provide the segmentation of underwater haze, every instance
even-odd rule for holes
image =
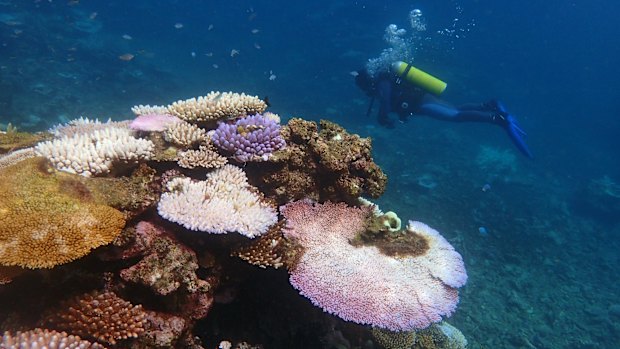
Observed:
[[[269,99],[269,110],[287,120],[296,116],[315,121],[327,119],[373,141],[373,158],[388,176],[388,189],[376,202],[386,211],[395,211],[402,218],[423,221],[439,231],[462,256],[470,278],[459,294],[458,310],[446,320],[465,334],[469,348],[620,348],[620,92],[619,2],[598,0],[496,1],[491,0],[435,1],[197,1],[0,0],[0,131],[11,125],[26,131],[43,131],[80,117],[119,120],[135,118],[130,108],[135,105],[163,105],[215,91],[243,92]],[[406,31],[402,36],[410,63],[448,83],[441,98],[455,105],[500,99],[528,135],[524,138],[534,158],[523,156],[502,128],[484,123],[445,122],[417,114],[387,129],[377,122],[378,101],[368,116],[370,98],[356,86],[352,73],[398,48],[386,39],[386,27],[392,23]],[[199,322],[194,331],[206,348],[216,348],[220,340],[245,335],[268,348],[278,347],[269,330],[246,321],[246,330],[228,328],[212,320],[229,310],[244,313],[234,301],[213,305],[213,319]],[[287,348],[304,347],[301,332],[287,333]],[[344,331],[346,339],[336,347],[361,348],[351,331]],[[274,334],[286,332],[286,325],[272,320]],[[287,311],[274,305],[274,315]]]

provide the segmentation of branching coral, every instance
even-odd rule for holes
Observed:
[[[85,338],[92,338],[98,341],[114,345],[120,340],[131,338],[136,338],[143,332],[146,321],[146,314],[140,305],[135,306],[119,297],[114,292],[106,292],[97,291],[78,296],[61,304],[56,312],[45,320],[51,327],[67,331]]]

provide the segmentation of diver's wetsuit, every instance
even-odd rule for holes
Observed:
[[[523,138],[526,134],[518,126],[514,117],[508,113],[500,102],[494,100],[484,103],[470,103],[455,107],[416,86],[401,79],[393,73],[383,71],[373,78],[366,70],[359,70],[356,76],[356,83],[372,100],[368,112],[370,113],[375,99],[379,100],[379,107],[378,120],[381,125],[388,127],[393,127],[394,123],[389,117],[390,112],[396,113],[401,121],[405,122],[409,116],[418,115],[426,115],[436,119],[455,122],[479,122],[499,125],[506,129],[511,139],[520,151],[529,158],[533,157]]]

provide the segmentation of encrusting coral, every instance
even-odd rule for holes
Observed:
[[[55,313],[46,318],[45,323],[50,327],[68,332],[86,338],[92,338],[99,342],[115,345],[117,341],[132,338],[136,338],[145,331],[144,326],[146,322],[146,314],[141,305],[133,305],[129,302],[121,298],[113,292],[94,291],[86,294],[80,295],[61,304]]]
[[[282,130],[282,134],[286,142],[286,147],[271,156],[267,165],[258,167],[248,166],[248,172],[258,180],[257,186],[269,196],[275,197],[279,203],[306,198],[322,201],[328,200],[355,203],[360,195],[379,197],[385,189],[387,177],[371,157],[371,140],[351,134],[336,124],[325,120],[320,122],[320,132],[315,122],[307,121],[293,117]]]
[[[0,342],[0,348],[5,349],[39,349],[43,348],[50,349],[105,349],[105,347],[97,343],[92,343],[82,339],[78,336],[70,335],[65,332],[52,331],[45,329],[35,329],[27,331],[4,332]]]
[[[28,268],[48,268],[74,260],[88,254],[93,248],[110,243],[119,233],[126,223],[122,213],[108,206],[91,202],[63,189],[63,183],[73,182],[73,175],[59,173],[48,166],[47,160],[40,158],[31,158],[0,170],[0,264],[6,266],[20,266]]]

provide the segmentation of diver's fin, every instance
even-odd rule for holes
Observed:
[[[532,160],[533,156],[523,137],[527,135],[518,125],[516,119],[510,114],[505,114],[506,122],[506,129],[511,139],[517,148],[526,156]]]

